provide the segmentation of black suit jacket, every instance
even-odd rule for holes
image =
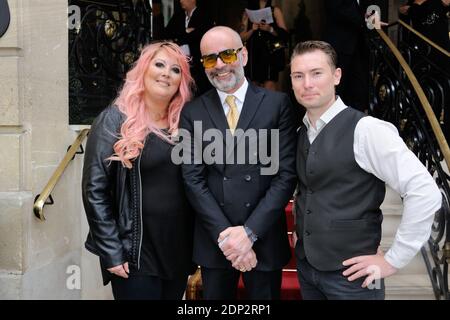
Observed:
[[[191,61],[191,72],[196,84],[197,89],[196,94],[200,94],[211,88],[211,86],[206,76],[202,65],[200,61],[201,57],[200,44],[201,39],[205,32],[209,30],[212,26],[212,21],[207,13],[203,12],[202,8],[197,7],[192,14],[192,15],[188,24],[188,28],[194,28],[194,32],[186,33],[185,20],[186,16],[184,11],[177,12],[173,16],[166,27],[164,35],[166,39],[171,39],[179,45],[189,45],[192,60]]]
[[[200,65],[200,60],[201,56],[200,49],[200,41],[205,32],[209,30],[212,26],[211,20],[209,17],[201,8],[197,7],[194,11],[189,21],[188,28],[194,28],[194,32],[186,33],[185,20],[186,16],[185,11],[181,11],[174,14],[170,20],[165,30],[165,35],[166,39],[170,39],[180,45],[189,45],[194,65]]]
[[[326,22],[326,27],[324,37],[324,41],[329,42],[338,53],[352,54],[356,50],[360,37],[364,36],[366,30],[365,17],[364,19],[366,5],[361,0],[359,6],[356,0],[325,0]]]
[[[261,175],[260,169],[265,166],[258,158],[255,165],[247,160],[245,164],[206,164],[204,160],[199,164],[183,164],[182,169],[188,197],[197,213],[194,240],[194,261],[200,265],[212,268],[231,268],[231,263],[227,261],[217,244],[218,234],[230,226],[247,225],[259,237],[253,246],[258,262],[256,270],[267,271],[280,269],[288,262],[290,255],[285,216],[285,206],[293,194],[296,182],[295,171],[295,128],[293,124],[292,106],[286,94],[266,90],[249,84],[244,103],[237,127],[243,129],[279,129],[279,163],[279,171],[274,175]],[[213,89],[183,107],[179,126],[192,134],[194,130],[194,121],[201,123],[203,131],[216,127],[226,138],[227,121],[217,91]],[[228,151],[224,151],[224,158],[232,151],[244,147],[249,157],[257,158],[261,151],[249,151],[249,144],[245,145],[246,138],[242,137]],[[193,140],[191,147],[196,143],[201,153],[211,144],[210,140],[205,142],[197,138]],[[253,147],[260,143],[260,137],[250,143]],[[269,132],[269,149],[276,142],[271,140]],[[225,142],[221,137],[218,143],[224,147]]]

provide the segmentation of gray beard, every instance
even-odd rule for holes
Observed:
[[[233,78],[228,81],[221,81],[207,74],[207,76],[211,84],[217,89],[224,92],[227,92],[237,87],[245,76],[243,68],[242,70],[236,70],[233,74]]]

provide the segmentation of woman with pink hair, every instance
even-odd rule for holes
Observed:
[[[122,89],[112,106],[105,109],[93,123],[87,143],[83,170],[82,187],[83,201],[90,229],[85,245],[88,250],[99,256],[105,286],[111,281],[114,299],[181,299],[185,290],[188,275],[196,270],[192,262],[193,214],[184,192],[180,166],[171,161],[171,153],[177,131],[181,109],[190,98],[193,81],[189,72],[188,59],[176,44],[166,41],[159,41],[146,46],[132,69],[128,72]]]

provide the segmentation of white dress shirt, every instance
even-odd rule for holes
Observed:
[[[185,12],[185,28],[187,29],[191,18],[193,13],[196,9],[198,7],[194,7],[194,9],[188,15],[188,12]],[[189,57],[191,56],[191,52],[190,48],[188,44],[184,44],[180,46],[180,47],[184,54]]]
[[[409,150],[398,134],[397,130],[392,124],[367,115],[357,123],[354,134],[354,141],[353,148],[357,164],[365,171],[372,174],[387,184],[403,198],[403,210],[402,219],[397,231],[392,245],[385,255],[386,261],[398,269],[403,267],[409,263],[428,239],[430,235],[435,212],[441,207],[441,194],[435,182],[427,170],[414,154]],[[307,129],[308,138],[311,144],[326,125],[339,113],[347,107],[338,96],[335,102],[316,122],[316,129],[312,126],[306,113],[303,121]]]
[[[228,113],[230,107],[229,106],[226,102],[225,100],[227,96],[232,95],[236,97],[235,102],[237,106],[239,114],[241,114],[241,113],[245,99],[246,94],[248,87],[248,81],[244,78],[244,82],[238,90],[232,94],[227,93],[219,90],[217,90],[225,115],[225,117]]]

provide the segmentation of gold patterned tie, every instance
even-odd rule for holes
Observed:
[[[227,114],[227,120],[231,133],[234,134],[235,128],[236,128],[239,117],[239,113],[235,100],[236,97],[232,95],[228,95],[225,100],[227,104],[228,104],[230,108]]]

